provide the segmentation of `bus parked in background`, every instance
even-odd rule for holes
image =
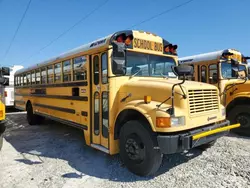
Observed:
[[[5,130],[5,107],[4,100],[5,102],[4,97],[5,97],[4,94],[4,87],[8,85],[9,81],[7,77],[6,79],[4,76],[8,76],[10,71],[8,67],[0,67],[0,150],[1,150],[3,142],[3,134]]]
[[[247,60],[249,57],[243,56],[239,51],[232,49],[227,49],[223,50],[213,52],[180,58],[179,59],[179,64],[192,65],[194,68],[194,73],[191,80],[212,84],[219,88],[221,101],[225,105],[227,113],[227,117],[233,124],[238,122],[241,124],[240,128],[233,130],[239,134],[250,135],[250,81],[247,81],[248,73],[247,65],[248,66]]]
[[[163,154],[170,154],[201,146],[208,146],[218,138],[228,133],[229,130],[240,126],[239,124],[229,125],[229,121],[225,120],[225,108],[221,105],[218,95],[218,89],[212,85],[195,82],[185,82],[185,76],[192,73],[192,68],[188,66],[177,67],[176,45],[172,45],[164,39],[149,32],[127,30],[114,33],[106,37],[79,47],[56,57],[16,72],[15,77],[15,107],[27,111],[27,120],[30,125],[38,124],[45,117],[79,128],[84,132],[86,144],[96,149],[112,155],[120,153],[121,159],[130,171],[138,175],[143,176],[155,173],[161,165]],[[177,74],[184,77],[183,81],[178,80]]]
[[[23,66],[19,65],[15,65],[10,67],[10,75],[8,76],[4,76],[9,79],[9,85],[4,87],[5,103],[6,108],[14,107],[14,75],[16,71],[21,69],[24,68]]]

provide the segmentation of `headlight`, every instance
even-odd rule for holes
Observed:
[[[181,126],[185,125],[185,117],[183,116],[179,117],[171,117],[171,126]]]
[[[185,125],[185,117],[183,116],[179,117],[157,117],[156,120],[156,126],[160,128],[166,128],[178,126],[182,126]]]

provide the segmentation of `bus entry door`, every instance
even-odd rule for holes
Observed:
[[[100,53],[91,56],[91,70],[92,74],[91,78],[92,86],[92,120],[92,144],[99,145],[107,149],[108,151],[109,145],[109,140],[108,142],[109,134],[109,103],[107,71],[107,53]]]

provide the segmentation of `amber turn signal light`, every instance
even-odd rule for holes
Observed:
[[[157,117],[156,120],[156,126],[159,128],[166,128],[171,127],[170,117]]]
[[[147,104],[151,102],[151,96],[144,96],[144,102]]]

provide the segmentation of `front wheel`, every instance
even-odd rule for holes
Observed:
[[[161,164],[162,160],[162,154],[158,148],[156,138],[153,133],[145,128],[140,121],[133,120],[125,123],[121,129],[120,136],[120,155],[122,160],[128,169],[133,173],[140,176],[146,176],[153,175],[159,168]]]
[[[232,132],[236,133],[240,135],[250,136],[250,106],[246,105],[237,105],[239,106],[235,106],[228,114],[228,119],[229,119],[231,123],[240,123],[241,126],[239,128],[233,129],[232,128]]]

